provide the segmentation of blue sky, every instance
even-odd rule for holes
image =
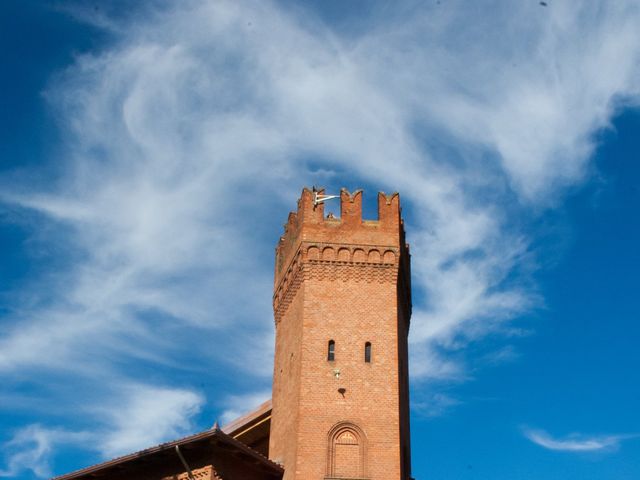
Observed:
[[[414,313],[410,335],[413,469],[416,479],[636,479],[640,477],[639,287],[640,135],[640,6],[635,2],[488,1],[376,2],[136,2],[6,2],[0,4],[1,61],[0,180],[0,477],[32,479],[59,474],[203,429],[239,415],[269,397],[273,341],[271,299],[273,247],[303,185],[365,189],[365,210],[373,217],[375,191],[400,191],[413,263]]]

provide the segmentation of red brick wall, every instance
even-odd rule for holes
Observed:
[[[313,209],[313,192],[304,189],[296,213],[290,214],[284,235],[277,248],[274,299],[276,331],[270,458],[285,464],[285,480],[308,480],[332,477],[383,479],[408,479],[410,474],[409,441],[407,336],[410,313],[410,282],[408,249],[405,244],[398,196],[378,195],[379,219],[361,221],[361,192],[341,194],[341,219],[324,219],[322,204]],[[328,340],[335,340],[335,361],[327,361]],[[365,342],[372,343],[371,363],[364,363]]]

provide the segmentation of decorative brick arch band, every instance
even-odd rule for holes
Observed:
[[[392,246],[376,246],[356,244],[330,244],[318,242],[302,242],[286,269],[283,267],[278,275],[273,297],[274,317],[277,324],[286,311],[303,279],[317,278],[321,280],[327,278],[345,281],[349,279],[360,281],[393,282],[397,281],[399,270],[399,250]]]
[[[363,430],[354,423],[346,421],[338,423],[332,427],[327,436],[327,464],[326,479],[361,479],[366,478],[366,465],[367,447],[366,436]]]

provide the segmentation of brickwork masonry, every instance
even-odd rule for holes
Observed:
[[[341,192],[341,219],[325,218],[323,204],[314,204],[314,192],[304,188],[296,212],[290,214],[282,237],[277,245],[273,303],[276,331],[271,427],[269,457],[285,466],[285,480],[344,479],[410,479],[410,462],[407,336],[411,311],[409,248],[406,244],[398,194],[378,194],[378,220],[362,220],[362,192]],[[332,357],[328,355],[328,342],[334,343]],[[369,361],[365,361],[365,344],[369,350]]]

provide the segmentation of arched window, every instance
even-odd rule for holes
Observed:
[[[329,340],[328,345],[327,361],[334,361],[335,359],[335,343],[333,340]]]
[[[370,363],[371,361],[371,349],[372,347],[371,342],[366,342],[365,345],[364,356],[364,360],[366,363]]]
[[[362,478],[366,477],[366,439],[364,433],[359,427],[352,423],[346,422],[340,422],[330,430],[328,437],[327,476],[331,478]]]

